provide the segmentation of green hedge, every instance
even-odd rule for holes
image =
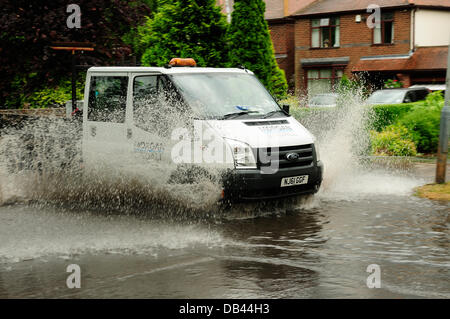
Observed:
[[[379,105],[369,106],[363,106],[369,108],[370,118],[370,124],[371,128],[377,131],[382,131],[386,127],[395,123],[404,115],[413,109],[414,106],[418,105],[419,101],[414,103],[394,104]],[[293,106],[295,107],[291,107],[291,115],[298,119],[301,119],[306,117],[313,116],[325,113],[334,113],[340,110],[339,108],[327,107],[317,107],[313,108],[297,107]]]
[[[441,111],[444,105],[444,97],[438,92],[433,92],[428,95],[426,100],[417,104],[407,113],[399,119],[398,124],[406,127],[412,138],[419,152],[424,153],[436,153],[439,140],[440,127]]]
[[[61,79],[60,82],[50,86],[50,85],[37,88],[32,92],[26,93],[19,88],[26,86],[27,82],[37,74],[31,73],[24,76],[17,75],[12,85],[13,90],[16,94],[11,94],[4,104],[7,109],[26,108],[42,108],[63,106],[67,101],[71,100],[72,92],[71,79]],[[84,94],[85,78],[85,72],[78,75],[76,90],[77,99],[82,99]]]
[[[383,130],[386,127],[395,123],[407,113],[412,110],[412,108],[420,102],[414,102],[416,103],[393,104],[380,105],[368,106],[372,109],[371,120],[371,127],[375,130],[379,132]]]
[[[372,153],[387,155],[411,155],[417,152],[430,154],[436,152],[439,136],[440,113],[444,103],[441,93],[430,93],[426,100],[413,103],[387,105],[361,106],[363,108],[367,108],[369,115],[367,130],[371,131],[372,149]],[[316,134],[324,130],[332,129],[333,118],[339,115],[340,108],[300,108],[295,106],[291,108],[291,114],[303,123],[316,130]],[[406,131],[408,132],[408,138],[398,132]],[[313,125],[316,123],[322,123],[319,125]]]
[[[413,103],[395,104],[364,106],[363,107],[369,108],[369,129],[381,132],[384,128],[396,123],[416,106],[424,102],[417,102]],[[291,115],[300,120],[312,117],[318,117],[322,118],[325,116],[334,116],[331,114],[338,112],[340,108],[325,107],[319,108],[291,107]]]
[[[337,111],[336,108],[330,107],[316,107],[312,108],[302,107],[291,107],[290,109],[290,113],[295,119],[300,120],[306,117],[324,114],[324,113],[329,114],[335,113]]]

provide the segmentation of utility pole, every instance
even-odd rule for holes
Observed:
[[[445,183],[446,179],[446,171],[448,152],[448,147],[450,120],[450,41],[449,43],[448,58],[447,65],[446,86],[445,103],[443,108],[441,112],[440,129],[440,135],[438,149],[437,157],[436,176],[435,183],[441,184]]]
[[[93,45],[89,43],[65,42],[54,42],[50,49],[56,50],[71,51],[71,64],[72,86],[72,111],[77,110],[76,91],[76,57],[75,53],[78,51],[94,51]]]

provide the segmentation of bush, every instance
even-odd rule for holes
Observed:
[[[389,105],[382,105],[368,106],[371,116],[370,127],[372,139],[372,153],[380,155],[413,155],[417,152],[424,153],[436,153],[439,137],[441,111],[444,104],[444,99],[440,91],[429,94],[425,100],[420,102]],[[333,121],[333,117],[337,116],[337,108],[308,108],[298,107],[298,98],[290,97],[282,102],[291,103],[291,114],[303,123],[308,123],[319,120],[323,123],[329,123]],[[321,124],[320,130],[325,130],[330,129]]]
[[[397,122],[400,118],[411,110],[417,103],[405,103],[403,104],[395,104],[379,105],[371,106],[372,112],[371,127],[375,130],[379,132],[388,126],[393,124]]]
[[[314,107],[314,108],[290,106],[290,114],[296,119],[300,121],[310,117],[321,118],[323,114],[332,114],[329,116],[334,116],[334,114],[338,111],[334,108],[326,107]]]
[[[370,115],[369,128],[379,132],[388,126],[396,123],[400,118],[411,110],[417,103],[407,103],[403,104],[381,105],[368,106]],[[282,104],[290,104],[291,108],[290,109],[292,114],[295,118],[300,119],[311,114],[338,112],[335,108],[325,107],[318,107],[310,108],[297,106],[302,103],[297,97],[293,96],[287,96],[289,97],[279,102]],[[345,97],[339,97],[344,99]]]
[[[55,86],[46,86],[38,88],[30,93],[26,93],[19,88],[25,84],[36,75],[32,73],[25,76],[17,76],[13,82],[12,87],[15,93],[7,100],[5,104],[6,108],[15,108],[19,107],[32,108],[43,108],[48,107],[63,106],[66,102],[72,98],[72,91],[71,80],[67,79],[62,80]],[[76,92],[77,98],[82,100],[84,91],[85,74],[78,76]]]
[[[22,106],[18,103],[13,104],[13,96],[24,94],[34,94],[35,89],[43,86],[56,87],[61,79],[65,79],[70,71],[70,52],[55,51],[50,48],[53,42],[88,42],[95,43],[95,51],[77,55],[77,64],[86,65],[110,65],[129,57],[132,52],[131,47],[123,42],[122,37],[136,26],[142,24],[144,16],[150,13],[148,6],[140,0],[79,0],[72,2],[64,0],[40,1],[14,0],[1,0],[0,12],[0,108],[4,107],[7,101],[10,108],[17,108]],[[66,21],[70,14],[65,11],[69,3],[79,4],[82,14],[80,29],[71,29],[67,27]],[[21,86],[16,89],[11,87],[17,75],[25,75],[30,73],[36,74],[33,78],[29,78],[25,86]]]
[[[149,18],[144,26],[138,28],[139,39],[135,47],[139,53],[143,52],[142,61],[143,65],[160,66],[166,65],[173,57],[192,58],[196,60],[198,67],[218,67],[223,66],[227,63],[226,44],[226,34],[227,24],[225,16],[221,13],[221,9],[216,5],[214,0],[178,0],[176,1],[161,1],[157,12],[153,18]]]
[[[381,132],[371,131],[371,147],[373,155],[388,156],[415,156],[417,153],[415,145],[406,127],[399,125],[392,125],[387,127]]]
[[[345,74],[344,73],[341,79],[337,84],[335,87],[335,91],[340,94],[344,95],[351,94],[357,94],[358,90],[362,87],[361,83],[358,80],[354,79],[349,79],[349,77]]]
[[[398,123],[406,127],[411,135],[412,139],[416,145],[419,152],[424,153],[436,153],[439,140],[440,124],[441,110],[444,104],[444,100],[440,92],[434,92],[429,94],[426,100],[416,105],[406,114],[399,119]]]

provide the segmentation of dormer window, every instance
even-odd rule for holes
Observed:
[[[340,21],[339,17],[328,17],[330,18],[311,19],[311,48],[331,48],[340,46]]]

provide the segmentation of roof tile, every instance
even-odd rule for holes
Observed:
[[[293,14],[296,16],[340,12],[351,11],[366,10],[369,5],[376,4],[383,8],[405,6],[414,6],[412,5],[423,6],[450,7],[450,0],[316,0],[315,2]]]

